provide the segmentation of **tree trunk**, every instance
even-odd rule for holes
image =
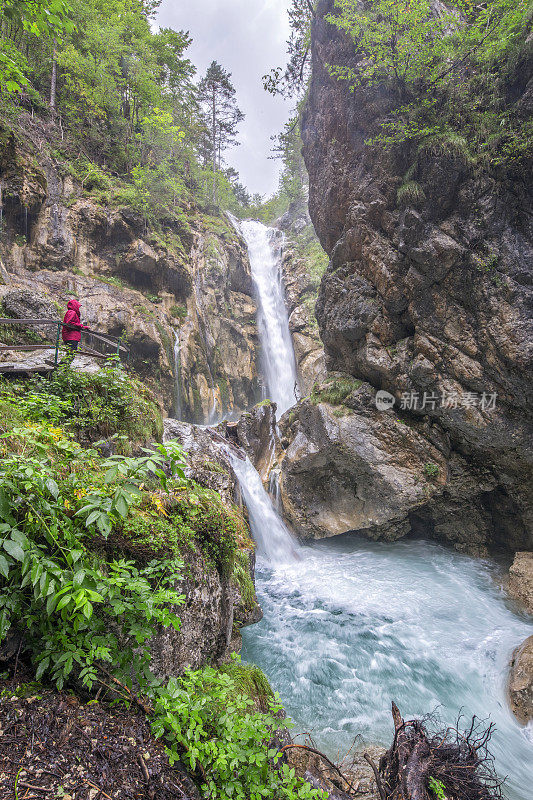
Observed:
[[[52,65],[51,79],[50,92],[50,98],[49,105],[52,112],[54,112],[56,107],[56,96],[57,74],[56,46],[56,40],[54,36],[53,42]]]
[[[216,206],[216,112],[215,91],[215,87],[213,87],[212,104],[212,139],[213,161],[213,202]]]

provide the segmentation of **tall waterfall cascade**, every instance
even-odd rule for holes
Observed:
[[[459,714],[488,718],[496,724],[491,747],[499,776],[510,775],[505,791],[506,800],[526,800],[533,784],[533,723],[523,729],[513,717],[506,702],[507,667],[512,650],[533,632],[533,625],[508,608],[499,586],[501,574],[497,565],[458,554],[432,542],[412,541],[389,543],[365,541],[349,535],[300,546],[281,518],[281,478],[279,464],[271,464],[268,493],[253,464],[225,443],[224,448],[241,489],[258,555],[256,575],[257,595],[264,613],[263,621],[243,629],[243,660],[257,664],[272,681],[298,731],[311,731],[321,749],[333,758],[351,749],[355,736],[362,735],[364,743],[390,745],[390,703],[393,698],[408,715],[423,715],[437,710],[442,720],[454,721]],[[281,233],[254,221],[231,220],[247,243],[258,308],[258,323],[267,396],[277,404],[278,416],[296,403],[296,365],[288,321],[281,270],[283,239]],[[179,377],[179,335],[175,339],[176,373]],[[215,391],[209,423],[218,418]]]
[[[267,395],[277,406],[278,418],[297,401],[297,374],[295,356],[289,326],[281,268],[283,244],[283,233],[251,219],[238,223],[238,227],[247,244],[253,281],[258,304],[258,320],[263,366]]]

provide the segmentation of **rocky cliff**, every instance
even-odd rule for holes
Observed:
[[[389,539],[415,532],[452,541],[461,548],[480,550],[496,544],[515,549],[533,547],[531,444],[531,286],[533,275],[533,200],[527,176],[486,176],[474,170],[452,149],[420,151],[414,169],[425,200],[416,204],[398,203],[398,189],[408,165],[367,144],[392,106],[385,87],[350,91],[347,85],[329,76],[327,64],[353,65],[353,44],[324,18],[335,9],[333,0],[320,0],[312,26],[313,74],[302,126],[304,155],[310,178],[310,213],[318,235],[331,260],[320,287],[317,316],[329,369],[343,373],[336,379],[349,384],[345,392],[323,387],[289,414],[284,426],[287,454],[281,475],[287,516],[303,536],[323,536],[350,529]],[[509,94],[509,102],[519,114],[531,114],[533,98],[530,63],[522,63]],[[392,394],[395,406],[377,410],[375,400],[378,389]],[[317,491],[322,493],[321,509],[309,514],[317,503]]]
[[[3,315],[60,317],[69,298],[76,295],[82,302],[83,319],[92,329],[125,338],[130,347],[133,367],[155,388],[163,410],[175,414],[179,402],[184,417],[196,422],[245,409],[258,399],[256,359],[257,340],[250,271],[245,245],[224,216],[208,214],[191,205],[177,208],[175,218],[166,219],[161,230],[150,229],[141,215],[125,203],[111,176],[100,174],[79,179],[72,154],[67,156],[57,127],[26,116],[20,126],[4,123],[0,132],[0,174],[2,227],[0,245],[0,296],[6,297]],[[175,343],[177,331],[180,339],[180,359],[177,363]]]
[[[291,203],[288,210],[275,223],[286,235],[282,261],[282,268],[289,319],[289,327],[292,337],[297,367],[299,388],[302,395],[308,395],[316,381],[325,377],[325,361],[323,344],[320,338],[315,312],[315,307],[320,280],[324,267],[325,255],[317,240],[308,211],[305,195],[302,191],[302,198]]]

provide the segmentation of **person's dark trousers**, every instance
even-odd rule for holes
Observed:
[[[66,351],[64,361],[65,363],[70,365],[73,361],[77,350],[79,342],[77,341],[65,341],[64,343]]]

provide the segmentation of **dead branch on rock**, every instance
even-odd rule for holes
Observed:
[[[353,785],[340,770],[338,766],[331,761],[326,755],[317,749],[306,745],[291,743],[281,748],[281,752],[294,748],[298,748],[303,749],[320,757],[333,771],[337,773],[347,786],[350,791],[357,794],[358,787]]]
[[[456,726],[434,733],[430,732],[429,718],[404,721],[397,706],[393,702],[392,710],[395,732],[392,746],[381,759],[376,779],[381,800],[433,800],[436,796],[430,785],[431,781],[440,787],[448,800],[498,800],[502,798],[501,782],[496,776],[488,746],[493,730],[493,724],[487,725],[473,717],[468,733],[461,733],[459,729],[460,718]]]

